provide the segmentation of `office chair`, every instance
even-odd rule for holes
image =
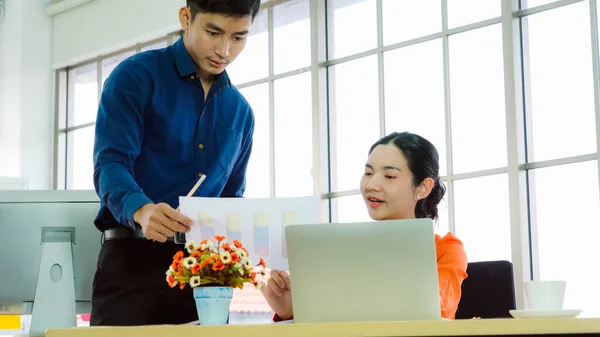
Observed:
[[[512,262],[507,261],[487,261],[468,263],[467,270],[468,277],[463,281],[461,288],[462,294],[455,317],[455,319],[470,319],[475,317],[488,318],[503,318],[512,317],[508,311],[516,309],[516,305]]]

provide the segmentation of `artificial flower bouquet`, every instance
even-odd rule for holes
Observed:
[[[184,251],[180,251],[175,254],[171,265],[166,272],[168,285],[173,288],[178,285],[182,290],[187,283],[193,288],[203,286],[216,286],[236,288],[243,288],[243,283],[252,283],[258,290],[262,284],[258,277],[265,276],[266,262],[261,258],[259,264],[253,265],[248,252],[238,240],[233,240],[231,244],[227,243],[224,236],[215,235],[215,242],[208,240],[204,240],[197,244],[193,241],[187,242],[185,246],[188,256],[185,256]]]

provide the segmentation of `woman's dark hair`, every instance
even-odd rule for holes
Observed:
[[[418,135],[407,132],[399,133],[395,132],[384,137],[375,143],[369,150],[369,154],[379,145],[384,145],[391,144],[395,145],[405,158],[408,166],[413,175],[413,184],[416,188],[427,178],[433,179],[435,184],[429,195],[425,198],[418,201],[415,207],[415,214],[417,218],[430,218],[435,221],[438,216],[438,205],[444,196],[446,191],[444,185],[441,184],[439,178],[439,155],[434,145],[426,139]]]
[[[186,5],[190,9],[192,17],[192,22],[195,18],[197,13],[209,13],[218,14],[235,17],[251,16],[253,21],[256,16],[260,7],[260,0],[187,0]]]

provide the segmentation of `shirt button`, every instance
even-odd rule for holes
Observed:
[[[192,75],[189,77],[193,80],[195,77],[196,76]]]
[[[202,149],[204,148],[204,145],[203,144],[199,144],[199,148]]]
[[[201,173],[199,173],[198,176],[201,177],[204,175]]]

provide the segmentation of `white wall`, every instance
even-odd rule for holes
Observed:
[[[30,189],[52,189],[53,166],[54,104],[54,69],[71,65],[110,52],[171,33],[179,28],[178,9],[185,4],[185,0],[95,0],[49,18],[45,13],[42,0],[6,0],[6,18],[0,25],[0,176],[25,178]]]
[[[16,1],[6,1],[6,17],[4,22],[0,23],[0,176],[14,176],[26,178],[30,189],[50,189],[52,184],[53,156],[54,108],[53,94],[54,90],[52,66],[52,19],[44,13],[43,1],[38,0],[20,0]]]
[[[0,176],[20,177],[20,107],[21,103],[20,92],[21,80],[20,76],[21,62],[20,58],[21,50],[23,18],[22,14],[24,5],[21,1],[5,1],[6,18],[0,24]]]
[[[124,48],[171,33],[179,29],[178,12],[179,8],[185,4],[185,0],[96,0],[54,16],[54,38],[53,65],[54,69],[60,68],[78,63],[111,52]]]

